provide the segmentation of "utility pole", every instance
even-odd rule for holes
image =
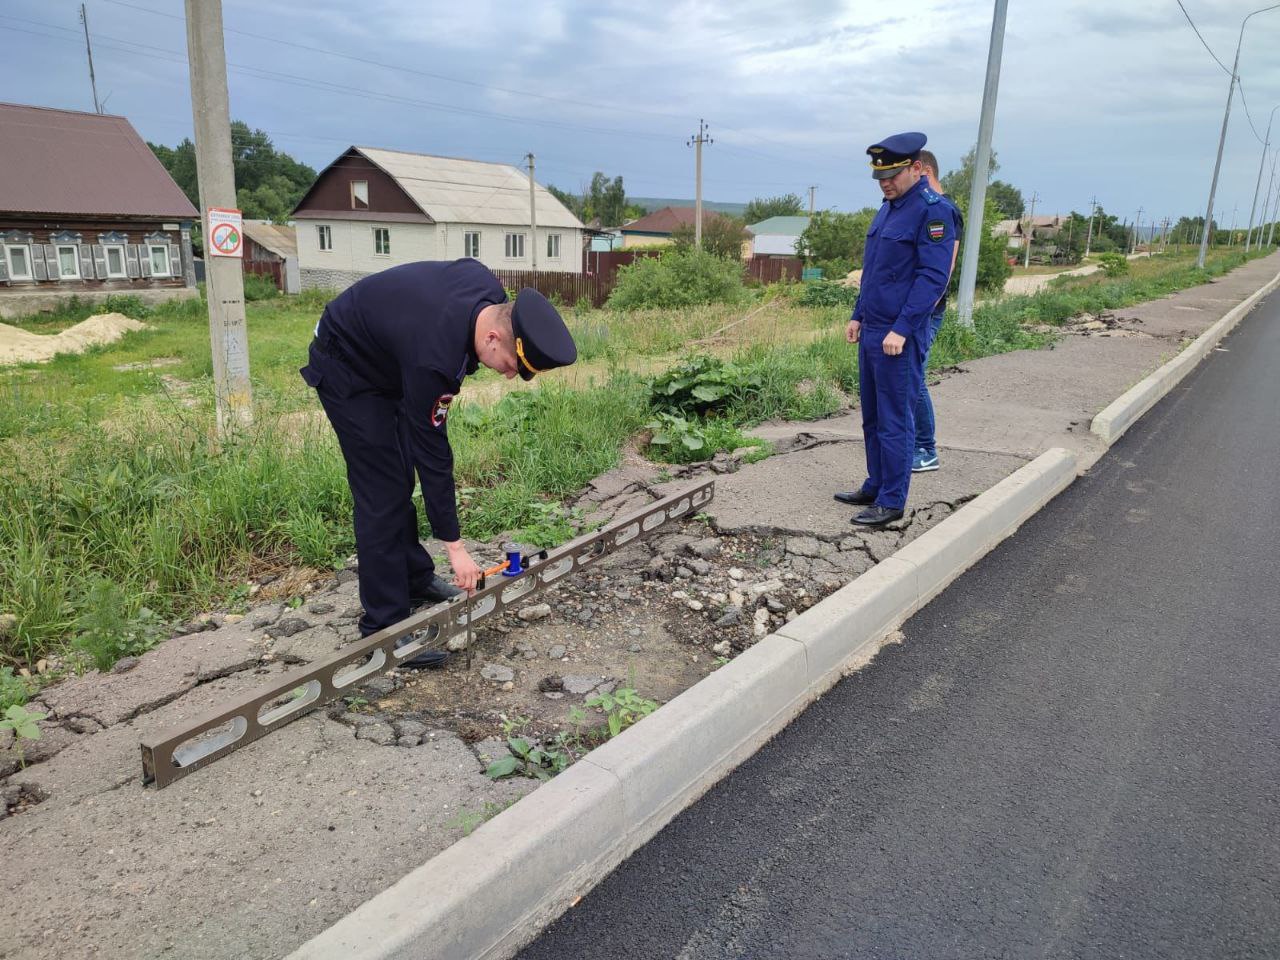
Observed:
[[[209,240],[210,208],[235,209],[236,198],[231,141],[221,0],[185,0],[188,52],[199,193],[205,230],[207,297],[209,316],[218,429],[221,434],[252,422],[252,403],[243,286],[242,260],[235,256],[215,256]]]
[[[1280,190],[1275,191],[1275,201],[1272,208],[1272,215],[1268,230],[1266,242],[1268,246],[1272,245],[1277,217],[1280,216]],[[1273,170],[1274,168],[1274,159],[1273,161]]]
[[[958,321],[964,326],[973,328],[973,308],[979,253],[980,238],[984,236],[983,217],[990,163],[991,143],[998,90],[1005,24],[1008,0],[995,0],[973,179],[970,194],[958,297]]]
[[[529,174],[530,209],[531,229],[531,269],[537,271],[537,254],[538,244],[537,240],[536,199],[534,173],[534,156],[531,152],[526,155]]]
[[[812,184],[809,188],[809,216],[812,217],[815,212],[815,197],[817,186]]]
[[[1238,205],[1233,205],[1232,218],[1228,241],[1228,247],[1233,246],[1234,242],[1234,235],[1236,227]]]
[[[1133,238],[1132,247],[1130,253],[1136,255],[1139,238],[1139,226],[1143,209],[1141,206],[1137,212],[1133,233]]]
[[[1034,191],[1029,201],[1030,205],[1030,211],[1028,219],[1028,229],[1025,233],[1024,238],[1024,269],[1029,267],[1029,258],[1032,241],[1034,237],[1034,215],[1035,205],[1039,198],[1037,193]]]
[[[1271,202],[1272,193],[1275,182],[1276,160],[1280,155],[1280,151],[1275,151],[1273,157],[1268,188],[1262,206],[1259,220],[1257,245],[1261,245],[1267,232],[1267,217]]]
[[[1230,77],[1228,96],[1220,136],[1208,200],[1206,218],[1206,228],[1201,240],[1197,263],[1198,268],[1204,268],[1206,254],[1213,217],[1214,202],[1234,90],[1238,80],[1238,66],[1244,31],[1248,21],[1252,16],[1280,7],[1280,3],[1253,10],[1242,19],[1238,41]]]
[[[701,249],[702,223],[702,147],[704,143],[709,145],[714,142],[707,134],[707,126],[704,120],[700,119],[698,134],[687,141],[687,145],[696,147],[696,187],[695,210],[695,247]]]
[[[1096,196],[1091,198],[1091,212],[1086,241],[1086,249],[1084,255],[1086,259],[1090,254],[1092,229],[1096,212],[1097,204]]]
[[[84,3],[80,4],[80,18],[83,25],[86,43],[86,49],[88,57],[88,65],[95,110],[95,114],[101,114],[102,110],[98,98],[96,90],[96,84],[89,33],[87,23],[87,15]]]
[[[1265,159],[1269,148],[1271,127],[1276,109],[1280,109],[1280,103],[1271,110],[1269,118],[1260,161],[1250,213],[1248,233],[1246,237],[1245,252],[1249,251],[1252,245],[1252,239],[1254,224],[1254,216],[1260,191],[1260,187],[1263,171],[1265,167]]]

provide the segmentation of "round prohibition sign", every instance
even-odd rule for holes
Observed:
[[[215,248],[220,252],[226,254],[233,254],[239,250],[241,243],[241,233],[231,224],[222,223],[215,226],[211,234],[211,240]]]

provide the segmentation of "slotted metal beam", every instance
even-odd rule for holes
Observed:
[[[427,648],[461,649],[473,627],[613,551],[647,537],[675,520],[691,515],[714,498],[714,480],[707,480],[684,491],[653,503],[547,553],[545,558],[531,563],[524,574],[513,577],[496,576],[473,595],[429,608],[305,667],[284,673],[276,680],[162,734],[141,741],[143,782],[161,788],[260,738],[320,706],[341,697],[364,681],[388,671]],[[420,631],[417,641],[396,649],[397,640]]]

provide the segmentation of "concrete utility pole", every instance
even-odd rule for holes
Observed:
[[[1236,226],[1238,206],[1233,204],[1232,219],[1228,237],[1228,248],[1234,245],[1234,235]]]
[[[1270,113],[1261,156],[1250,213],[1248,233],[1246,237],[1245,252],[1249,251],[1252,245],[1252,239],[1255,211],[1259,195],[1262,176],[1265,165],[1265,159],[1269,148],[1270,134],[1273,120],[1276,109],[1280,109],[1280,104],[1277,104]]]
[[[1280,7],[1279,3],[1254,10],[1243,18],[1232,68],[1227,99],[1207,205],[1206,228],[1201,240],[1197,263],[1200,268],[1204,267],[1213,216],[1214,202],[1234,90],[1238,80],[1238,67],[1244,31],[1248,20],[1253,16]]]
[[[1139,226],[1143,209],[1141,206],[1137,212],[1133,232],[1133,239],[1130,252],[1132,254],[1136,253],[1139,240]]]
[[[88,57],[88,64],[95,111],[98,115],[102,113],[102,109],[98,99],[96,88],[96,84],[89,33],[87,23],[87,16],[84,3],[80,4],[80,18],[83,25],[86,43],[86,49]]]
[[[531,267],[535,272],[537,269],[537,251],[538,247],[537,238],[536,201],[534,170],[535,156],[530,152],[526,156],[528,165],[530,202],[531,236]]]
[[[1268,189],[1263,202],[1259,223],[1258,234],[1258,244],[1262,244],[1263,238],[1267,231],[1267,217],[1271,202],[1272,193],[1275,183],[1276,161],[1280,155],[1280,151],[1275,151],[1273,155],[1273,159],[1270,172]]]
[[[1275,192],[1275,201],[1272,208],[1272,214],[1267,234],[1266,244],[1270,246],[1273,240],[1277,217],[1280,216],[1280,189]],[[1275,161],[1273,159],[1273,174]]]
[[[1029,258],[1032,240],[1034,237],[1034,213],[1035,205],[1039,198],[1037,193],[1033,192],[1029,202],[1030,206],[1030,210],[1028,218],[1028,229],[1025,233],[1024,238],[1024,268],[1029,268]]]
[[[206,226],[206,278],[218,429],[221,434],[252,422],[252,403],[241,260],[235,257],[213,255],[207,239],[210,207],[235,209],[236,200],[231,141],[221,0],[185,0],[188,52],[198,181],[202,219]]]
[[[809,216],[812,217],[815,212],[815,198],[817,186],[812,184],[809,188]]]
[[[695,210],[695,247],[701,249],[702,223],[702,147],[704,143],[709,145],[714,142],[707,134],[707,126],[704,120],[700,119],[698,134],[687,141],[687,145],[694,146],[696,151],[696,187]]]
[[[1086,249],[1084,255],[1086,259],[1090,254],[1092,229],[1096,212],[1097,204],[1096,196],[1091,198],[1091,211],[1086,241]]]
[[[957,302],[959,322],[964,326],[973,327],[973,310],[980,242],[984,234],[983,217],[990,162],[991,144],[999,82],[1003,42],[1008,0],[995,0],[973,179],[971,186]]]

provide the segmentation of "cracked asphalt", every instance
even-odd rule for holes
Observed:
[[[596,957],[695,960],[796,958],[1273,958],[1280,955],[1280,690],[1280,591],[1277,413],[1280,407],[1280,294],[1264,301],[1230,338],[1079,481],[904,626],[900,643],[841,684],[647,844],[519,955],[526,960]]]

